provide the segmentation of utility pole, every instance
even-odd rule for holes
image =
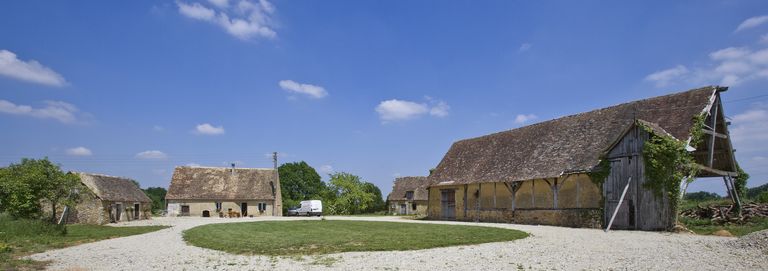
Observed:
[[[274,169],[277,170],[278,168],[278,163],[277,165],[278,161],[277,158],[278,154],[277,152],[273,152],[273,157]]]
[[[278,166],[278,159],[277,161],[278,154],[277,152],[273,152],[273,162],[274,172],[276,183],[274,182],[272,183],[273,201],[273,207],[272,214],[274,217],[277,213],[277,209],[278,199],[279,199],[277,190],[279,189],[279,185],[280,185],[279,181]],[[278,207],[282,210],[282,206]]]

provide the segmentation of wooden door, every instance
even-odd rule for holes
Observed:
[[[441,190],[441,201],[442,219],[455,219],[455,190]]]
[[[115,215],[116,213],[115,220],[116,222],[121,220],[122,210],[122,204],[117,204],[115,205],[116,207]]]
[[[248,206],[246,202],[242,202],[244,203],[241,203],[241,212],[243,217],[246,217],[247,215],[247,210]]]
[[[136,219],[140,219],[140,204],[134,204],[134,217],[135,221]]]
[[[629,186],[622,202],[618,202],[629,180],[630,176],[634,176],[634,169],[637,163],[632,161],[631,157],[622,157],[611,160],[611,171],[604,184],[605,202],[605,217],[604,225],[607,226],[616,209],[619,208],[612,225],[612,229],[633,229],[635,224],[634,199],[635,185],[638,180],[633,177],[632,183]]]

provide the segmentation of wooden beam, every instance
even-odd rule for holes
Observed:
[[[715,136],[713,136],[710,141],[709,150],[710,151],[708,161],[708,166],[711,167],[713,166],[714,152],[715,140]],[[716,132],[717,122],[718,113],[718,109],[719,107],[717,102],[715,102],[713,110],[715,112],[711,115],[712,119],[712,123],[711,127],[713,132]]]
[[[702,170],[722,176],[729,176],[733,177],[738,176],[738,173],[736,172],[725,171],[716,169],[699,164],[696,165]]]
[[[497,194],[496,187],[497,189],[497,184],[498,183],[494,182],[494,186],[493,201],[493,208],[496,209],[497,207],[497,202],[496,198]]]
[[[706,134],[713,135],[720,138],[727,139],[728,137],[727,135],[713,131],[713,130],[706,129],[702,129],[702,131]]]

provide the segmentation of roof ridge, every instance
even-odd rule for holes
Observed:
[[[176,168],[196,168],[215,169],[223,169],[227,170],[234,169],[231,167],[222,167],[202,166],[176,166]],[[276,170],[273,168],[250,168],[238,167],[233,168],[236,169],[255,170]]]
[[[107,177],[120,179],[131,180],[136,180],[134,179],[129,177],[117,176],[110,175],[97,173],[85,172],[75,171],[71,171],[74,173],[88,175],[94,176]]]
[[[626,106],[632,104],[637,104],[642,102],[646,102],[651,100],[667,98],[673,96],[691,92],[704,90],[710,87],[713,91],[717,90],[722,91],[727,90],[727,87],[723,87],[715,85],[711,85],[709,86],[701,87],[679,92],[658,96],[651,97],[638,100],[630,101],[592,110],[569,115],[559,117],[540,122],[535,123],[528,125],[492,133],[475,137],[467,138],[455,141],[454,143],[473,140],[483,138],[490,137],[511,131],[521,129],[547,124],[555,121],[577,117],[582,115],[589,114],[600,111],[603,111],[622,106]]]

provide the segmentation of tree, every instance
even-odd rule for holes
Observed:
[[[386,205],[382,197],[381,190],[377,186],[372,183],[368,182],[363,182],[363,189],[366,193],[370,193],[373,197],[373,201],[371,205],[363,212],[368,213],[372,213],[384,210]]]
[[[283,203],[284,213],[290,207],[296,206],[301,201],[321,198],[323,193],[326,189],[326,185],[321,179],[320,175],[316,171],[316,170],[303,161],[299,162],[295,162],[282,164],[278,169],[280,180],[281,192]]]
[[[152,201],[152,212],[156,213],[165,209],[165,197],[167,193],[166,189],[162,187],[150,187],[142,190]]]
[[[330,183],[328,188],[331,194],[335,199],[329,204],[330,208],[330,213],[347,215],[350,214],[358,214],[367,209],[374,203],[374,194],[365,191],[364,183],[358,176],[343,172],[331,174]]]
[[[699,191],[699,192],[690,193],[686,193],[685,195],[685,199],[691,201],[701,201],[714,200],[721,199],[722,197],[716,193],[703,191]]]
[[[747,187],[746,189],[747,182],[750,177],[742,168],[737,166],[737,170],[738,174],[739,175],[734,178],[734,190],[739,194],[737,195],[741,198],[746,198],[747,196]]]
[[[5,191],[1,195],[2,209],[15,218],[37,218],[42,216],[41,204],[44,202],[51,205],[51,221],[55,223],[58,207],[62,205],[72,205],[76,199],[75,189],[80,185],[80,179],[76,174],[62,172],[59,166],[52,163],[46,158],[37,160],[24,158],[19,164],[12,164],[0,172],[0,190]]]

